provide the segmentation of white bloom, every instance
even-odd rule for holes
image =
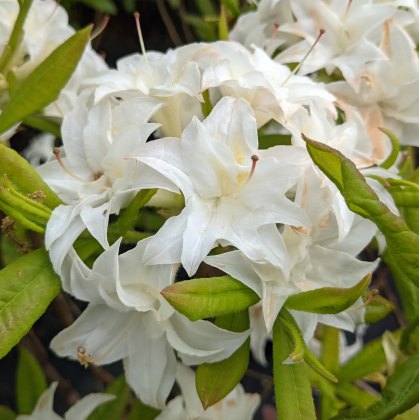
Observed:
[[[177,351],[178,356],[185,364],[196,364],[219,361],[230,356],[246,339],[248,332],[236,333],[221,329],[207,321],[192,322],[172,308],[161,295],[160,291],[173,282],[178,267],[170,264],[164,265],[145,266],[141,262],[144,251],[149,239],[137,243],[137,247],[119,256],[120,241],[116,242],[96,260],[91,271],[72,250],[65,260],[66,274],[62,276],[63,288],[79,299],[90,302],[88,307],[74,324],[57,335],[51,342],[51,348],[59,355],[78,359],[83,363],[107,364],[123,359],[127,381],[142,401],[155,407],[163,407],[175,380],[176,358],[173,349]]]
[[[82,104],[65,117],[62,128],[63,148],[65,155],[62,159],[62,165],[56,158],[37,169],[41,176],[66,204],[55,209],[47,225],[46,238],[46,246],[50,253],[50,257],[56,271],[60,273],[62,260],[75,240],[86,227],[105,250],[108,246],[107,229],[110,214],[116,214],[130,202],[134,196],[142,187],[148,188],[148,182],[155,183],[156,178],[170,190],[176,188],[147,166],[126,158],[138,147],[146,142],[151,133],[156,129],[157,125],[147,122],[160,106],[151,98],[135,98],[124,102],[109,96],[89,109]]]
[[[178,362],[176,378],[183,394],[176,397],[169,402],[166,407],[156,418],[156,420],[252,420],[254,414],[260,402],[260,395],[245,393],[240,383],[222,400],[205,410],[204,410],[197,394],[195,382],[195,376],[193,371]]]
[[[331,217],[331,203],[333,196],[330,189],[322,186],[322,181],[313,173],[302,181],[297,190],[296,201],[304,208],[312,223],[310,228],[297,229],[286,225],[282,234],[290,260],[290,276],[281,267],[268,262],[250,260],[240,250],[205,258],[205,262],[224,271],[254,290],[262,298],[262,309],[267,333],[270,332],[277,316],[288,296],[296,293],[308,291],[324,287],[350,288],[375,269],[377,262],[363,262],[354,258],[369,242],[376,231],[375,225],[364,219],[358,217],[344,240],[340,240],[338,227],[335,218]],[[354,328],[353,317],[345,313],[334,315],[319,315],[302,313],[299,317],[304,317],[302,324],[305,338],[311,338],[317,322],[332,323],[341,328],[350,329]]]
[[[55,139],[54,135],[46,133],[43,133],[36,136],[32,139],[27,147],[23,150],[22,155],[30,162],[32,166],[37,167],[48,160],[52,156],[53,152]]]
[[[341,71],[345,79],[358,91],[361,70],[368,61],[380,60],[385,58],[377,45],[382,24],[395,13],[395,8],[386,4],[373,4],[364,0],[354,0],[350,2],[339,0],[332,0],[328,2],[320,0],[307,1],[303,0],[294,0],[291,4],[292,11],[296,19],[296,23],[281,25],[280,30],[302,37],[304,40],[287,49],[275,58],[282,62],[300,62],[315,40],[320,30],[325,29],[325,33],[314,50],[303,64],[301,70],[303,74],[310,73],[325,68],[329,75],[337,68]]]
[[[16,420],[86,420],[90,414],[97,406],[115,398],[115,396],[113,395],[97,393],[90,394],[80,400],[69,409],[64,415],[64,417],[57,415],[53,410],[54,394],[58,384],[57,382],[53,382],[47,390],[41,395],[33,412],[29,415],[19,415]]]
[[[287,259],[282,241],[275,224],[284,223],[300,226],[306,224],[305,213],[285,197],[285,193],[293,187],[301,173],[300,160],[303,153],[292,147],[281,147],[259,152],[255,118],[248,104],[241,100],[225,97],[217,104],[208,118],[202,123],[195,118],[182,134],[181,140],[171,138],[158,140],[145,145],[135,158],[157,170],[177,185],[184,195],[186,205],[180,215],[170,218],[150,241],[145,253],[145,261],[149,264],[182,262],[189,275],[194,274],[202,261],[212,248],[218,244],[235,246],[253,260],[267,259],[282,264],[287,269]],[[274,189],[270,180],[275,180]],[[156,187],[166,188],[158,183]]]
[[[405,31],[397,24],[390,19],[385,24],[381,45],[381,49],[388,59],[369,63],[364,67],[359,80],[359,91],[354,91],[351,86],[344,82],[333,83],[328,86],[329,90],[334,93],[339,100],[339,105],[349,103],[359,109],[372,138],[386,136],[377,129],[383,127],[389,128],[399,137],[402,144],[418,145],[418,139],[418,82],[418,55],[415,50],[415,45]]]

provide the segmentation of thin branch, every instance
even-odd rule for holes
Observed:
[[[157,0],[157,3],[158,9],[164,24],[171,39],[175,46],[179,46],[182,45],[182,41],[179,35],[168,11],[166,7],[165,2],[164,0]]]

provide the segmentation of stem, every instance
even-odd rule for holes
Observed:
[[[6,76],[11,61],[20,46],[24,35],[23,26],[33,0],[23,0],[19,2],[20,6],[20,9],[11,34],[7,44],[2,55],[0,59],[0,73]]]

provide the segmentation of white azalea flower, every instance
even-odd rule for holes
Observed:
[[[259,152],[255,118],[248,104],[241,100],[225,97],[217,104],[208,118],[202,123],[195,118],[185,130],[180,140],[171,138],[159,140],[149,143],[134,157],[158,171],[177,185],[184,195],[186,205],[180,215],[170,218],[150,241],[145,252],[144,261],[149,264],[182,262],[189,275],[193,275],[210,250],[218,244],[235,246],[253,260],[267,259],[280,264],[287,270],[287,257],[284,246],[275,224],[282,223],[300,226],[307,222],[304,212],[285,197],[285,193],[293,187],[301,173],[300,159],[303,153],[293,147],[279,147]],[[276,180],[274,190],[269,180]],[[166,188],[158,183],[156,187]]]
[[[109,96],[90,108],[81,105],[66,116],[63,122],[62,130],[63,146],[62,151],[65,157],[52,160],[37,169],[42,177],[66,204],[55,209],[47,226],[46,235],[46,246],[50,253],[50,257],[55,269],[59,274],[62,261],[75,240],[86,227],[105,250],[108,246],[107,229],[110,214],[116,214],[130,202],[134,196],[142,187],[148,188],[148,183],[156,183],[156,178],[170,190],[179,190],[147,166],[126,158],[139,146],[145,143],[152,132],[156,129],[157,124],[147,123],[152,114],[156,112],[160,105],[150,98],[135,98],[124,102]]]
[[[183,394],[172,399],[156,418],[156,420],[223,420],[227,419],[232,420],[252,420],[254,414],[260,402],[260,395],[245,393],[243,387],[239,384],[222,400],[205,410],[204,410],[197,394],[195,382],[195,375],[193,371],[178,362],[176,378]]]
[[[90,302],[88,307],[73,325],[59,333],[51,342],[51,347],[58,355],[78,359],[82,364],[93,363],[101,365],[123,360],[127,380],[135,392],[145,403],[155,407],[163,407],[175,380],[176,363],[175,350],[183,362],[190,365],[219,361],[230,356],[247,338],[249,332],[235,333],[222,329],[207,321],[192,322],[174,310],[160,294],[161,290],[172,283],[178,267],[170,264],[147,266],[141,263],[144,251],[149,239],[138,243],[135,248],[119,256],[120,241],[116,242],[96,260],[90,271],[74,252],[66,260],[68,270],[66,275],[62,275],[63,288],[79,299]]]
[[[262,310],[267,334],[271,331],[274,322],[288,296],[298,293],[325,287],[350,288],[376,268],[377,262],[364,262],[354,258],[369,242],[377,229],[371,222],[358,217],[344,240],[340,240],[338,227],[335,218],[331,216],[331,203],[333,196],[330,189],[322,186],[322,181],[313,176],[305,178],[298,188],[296,200],[306,211],[312,223],[310,228],[297,229],[286,225],[282,234],[290,260],[290,275],[284,273],[283,267],[267,262],[250,260],[240,250],[205,258],[205,262],[222,270],[234,277],[256,292],[262,298]],[[309,339],[313,334],[317,322],[322,322],[351,330],[355,324],[353,314],[321,315],[293,312],[302,328],[305,338]]]
[[[329,90],[335,94],[339,101],[339,105],[348,103],[358,108],[372,137],[382,137],[386,136],[377,129],[381,127],[385,127],[391,130],[399,137],[402,144],[418,145],[418,139],[418,65],[418,55],[415,50],[415,45],[405,31],[397,24],[390,19],[385,24],[381,45],[383,52],[388,59],[369,63],[365,66],[360,76],[359,83],[359,91],[354,91],[351,86],[344,82],[333,83],[328,86]]]
[[[19,80],[23,79],[41,63],[56,48],[76,32],[69,24],[66,10],[53,0],[34,0],[30,8],[23,27],[24,31],[23,38],[19,48],[8,67],[12,69]],[[45,113],[49,116],[62,117],[77,105],[82,99],[87,97],[87,89],[81,90],[80,86],[85,78],[94,76],[107,69],[105,61],[88,45],[74,73],[67,84],[62,90],[57,100],[46,108]],[[19,11],[19,0],[5,0],[0,2],[0,57],[7,44]],[[6,96],[1,99],[6,101]]]
[[[316,47],[302,65],[301,72],[307,74],[325,68],[329,75],[337,68],[341,71],[344,77],[354,89],[358,91],[361,72],[365,64],[370,61],[386,59],[376,44],[378,43],[382,24],[395,13],[395,8],[386,4],[373,4],[364,0],[354,0],[350,2],[339,0],[332,0],[328,2],[320,0],[309,1],[301,0],[296,0],[290,3],[294,15],[296,19],[295,23],[280,25],[280,30],[302,37],[304,40],[287,49],[275,58],[281,62],[300,62],[313,44],[321,29],[326,31]]]
[[[54,394],[58,384],[57,382],[53,382],[47,390],[40,397],[33,412],[29,415],[19,415],[16,420],[86,420],[93,410],[100,405],[115,398],[114,395],[99,393],[91,393],[74,404],[64,415],[64,417],[57,415],[53,410]]]

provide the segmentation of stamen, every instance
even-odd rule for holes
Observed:
[[[347,6],[345,12],[343,16],[344,19],[347,18],[349,12],[352,4],[352,0],[348,0]]]
[[[69,169],[66,167],[63,161],[61,156],[61,152],[59,148],[55,147],[53,150],[53,152],[58,162],[64,171],[71,176],[77,180],[84,183],[89,183],[90,181],[85,180],[81,178],[75,174]]]
[[[318,44],[321,38],[325,33],[325,29],[320,29],[319,33],[313,44],[297,66],[294,69],[282,84],[281,86],[285,85],[291,77],[295,75],[300,69],[304,63],[305,61],[312,52],[317,44]]]
[[[247,179],[247,182],[249,182],[253,175],[255,171],[257,160],[258,162],[259,158],[257,155],[253,155],[251,156],[252,164],[251,169]]]
[[[91,41],[98,37],[105,29],[107,26],[109,22],[110,18],[108,15],[105,15],[97,27],[95,27],[91,34],[90,39]]]
[[[92,356],[93,356],[92,353],[86,354],[86,350],[84,346],[78,346],[77,349],[77,356],[80,363],[80,364],[86,368],[88,367],[90,363],[93,363]]]
[[[150,65],[149,64],[146,51],[140,23],[140,14],[137,10],[133,15],[134,15],[135,22],[141,49],[142,55],[144,56],[146,64],[150,73],[151,73]]]

